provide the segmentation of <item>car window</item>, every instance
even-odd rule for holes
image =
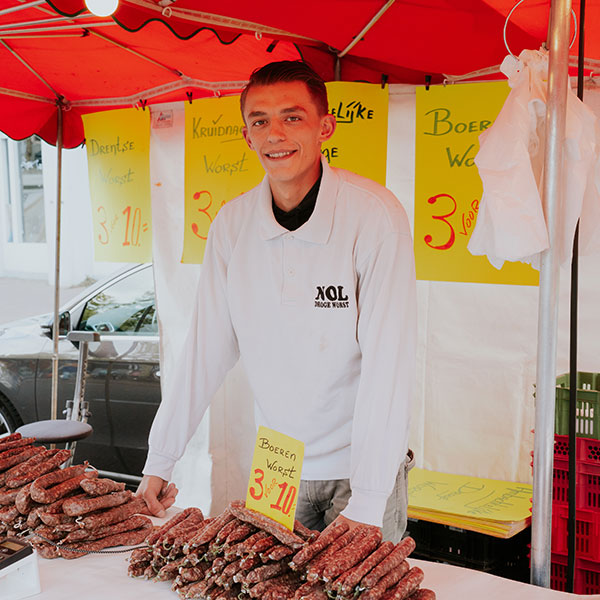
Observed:
[[[152,272],[152,268],[145,268],[121,279],[98,293],[86,303],[77,329],[102,333],[121,334],[158,334],[158,325],[155,310],[154,288]]]

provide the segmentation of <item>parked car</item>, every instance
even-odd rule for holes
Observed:
[[[65,338],[70,330],[98,331],[103,336],[100,342],[90,343],[85,395],[91,414],[88,421],[93,428],[91,436],[77,443],[75,461],[87,460],[98,469],[134,482],[140,477],[147,450],[147,440],[150,427],[160,402],[160,377],[158,331],[152,268],[147,264],[126,268],[87,289],[62,308],[60,315],[58,402],[59,418],[67,402],[73,398],[77,370],[78,346]],[[52,315],[43,315],[0,325],[0,435],[13,431],[22,424],[51,418],[52,362]]]

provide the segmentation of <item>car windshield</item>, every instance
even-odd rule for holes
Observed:
[[[78,328],[79,330],[96,331],[101,333],[132,334],[158,334],[158,327],[155,309],[153,278],[151,268],[145,268],[132,274],[128,275],[102,290],[87,302],[83,311]]]

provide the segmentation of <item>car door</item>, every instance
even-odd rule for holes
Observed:
[[[95,292],[71,312],[73,329],[98,332],[102,341],[89,344],[89,354],[85,390],[85,399],[89,405],[90,416],[88,421],[94,430],[91,436],[77,444],[75,461],[87,460],[101,471],[140,476],[147,449],[147,440],[149,429],[160,401],[160,379],[157,322],[156,318],[152,267],[148,264],[131,270],[117,277]],[[65,339],[60,341],[59,403],[73,397],[78,349]]]

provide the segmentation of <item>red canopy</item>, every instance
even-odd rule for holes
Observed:
[[[84,141],[80,114],[99,110],[190,98],[222,93],[238,93],[253,69],[273,60],[305,58],[328,80],[334,79],[334,67],[339,56],[340,77],[345,80],[383,81],[423,84],[430,75],[432,84],[441,81],[448,75],[459,75],[498,65],[507,53],[502,34],[507,15],[513,5],[512,0],[466,0],[460,3],[447,0],[416,0],[412,2],[373,0],[307,0],[286,2],[226,0],[123,0],[112,18],[98,18],[88,13],[83,0],[22,1],[0,0],[0,130],[17,140],[36,133],[49,142],[56,143],[56,102],[65,102],[64,146],[73,147]],[[516,55],[524,48],[538,48],[546,38],[549,1],[527,0],[513,12],[506,32],[511,51]],[[600,59],[600,36],[592,34],[598,30],[600,0],[587,0],[587,56]]]

